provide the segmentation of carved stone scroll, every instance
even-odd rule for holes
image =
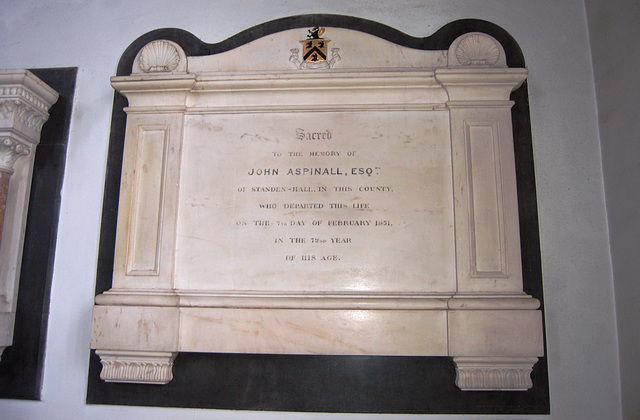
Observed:
[[[543,352],[542,320],[538,301],[523,292],[510,95],[528,76],[525,68],[507,68],[504,50],[495,39],[482,33],[468,33],[455,40],[447,51],[414,50],[353,30],[335,28],[282,31],[218,55],[189,57],[174,42],[158,40],[143,46],[134,62],[131,75],[112,78],[112,86],[129,100],[112,289],[96,297],[91,344],[103,361],[103,380],[160,384],[171,380],[171,361],[179,352],[431,356],[452,356],[458,374],[457,385],[464,390],[525,390],[531,387],[530,371]]]

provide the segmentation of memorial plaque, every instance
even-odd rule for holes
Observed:
[[[507,67],[503,48],[493,37],[476,31],[459,36],[446,50],[418,51],[351,29],[315,27],[277,32],[223,53],[190,58],[173,40],[154,40],[139,50],[130,75],[114,77],[111,84],[129,101],[121,183],[112,289],[95,298],[92,345],[104,365],[101,376],[105,381],[164,384],[172,380],[172,362],[180,352],[351,355],[450,356],[457,366],[457,385],[464,390],[525,390],[533,386],[529,375],[543,349],[540,302],[523,293],[510,95],[526,78],[526,69]]]

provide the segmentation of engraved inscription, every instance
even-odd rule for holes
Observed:
[[[178,281],[188,288],[227,290],[352,290],[450,290],[454,289],[452,191],[445,186],[450,184],[450,149],[444,113],[432,115],[438,122],[425,120],[423,127],[412,127],[401,133],[396,132],[401,123],[389,124],[389,119],[403,118],[401,114],[380,114],[381,125],[359,115],[345,116],[319,124],[312,112],[295,116],[269,115],[261,125],[248,131],[241,115],[228,116],[223,130],[199,129],[213,124],[190,124],[189,141],[185,142],[185,156],[181,204],[187,222],[178,228]],[[199,261],[206,254],[210,264],[189,264],[185,261]],[[193,162],[212,161],[206,167],[189,164]],[[190,179],[197,180],[201,188],[192,187]],[[311,269],[314,276],[305,275]]]
[[[314,217],[319,216],[317,211],[334,210],[338,212],[320,213],[320,219],[306,220],[274,220],[268,219],[252,220],[254,227],[296,227],[303,234],[309,234],[308,227],[356,227],[360,228],[377,227],[390,227],[394,224],[387,219],[346,220],[334,219],[337,215],[349,217],[355,216],[349,212],[356,210],[374,211],[372,202],[353,202],[337,203],[328,201],[305,201],[307,196],[298,196],[299,193],[322,194],[329,192],[340,193],[354,192],[367,194],[372,193],[390,194],[394,189],[390,186],[362,185],[349,186],[331,185],[333,177],[367,177],[378,176],[383,169],[381,166],[356,167],[352,165],[343,167],[334,166],[290,167],[284,165],[280,167],[250,168],[247,173],[250,176],[269,176],[274,177],[275,182],[287,183],[286,177],[319,177],[325,185],[301,186],[239,187],[237,192],[246,193],[276,192],[293,194],[302,201],[280,201],[278,196],[268,198],[276,201],[267,203],[258,201],[258,209],[275,211],[268,215],[279,216],[278,210],[295,210],[302,215],[304,211],[316,211]],[[283,260],[289,262],[299,261],[314,262],[336,262],[342,260],[341,253],[346,245],[354,244],[353,237],[329,237],[305,236],[275,237],[273,243],[291,245],[282,256]],[[314,150],[307,153],[301,151],[275,152],[271,154],[276,164],[283,155],[290,158],[307,157],[307,163],[336,163],[334,158],[347,157],[354,158],[358,151],[328,150],[324,151]],[[297,128],[294,135],[297,140],[307,140],[328,141],[333,140],[335,129],[329,129],[314,131]],[[315,253],[297,254],[295,245],[306,245],[318,244],[310,250]],[[333,249],[332,255],[323,252],[330,245],[344,245]],[[236,226],[248,226],[252,224],[241,220]],[[296,162],[293,160],[286,163]]]

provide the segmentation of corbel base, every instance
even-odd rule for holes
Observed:
[[[168,383],[173,379],[172,370],[174,360],[178,353],[174,352],[127,351],[111,350],[96,350],[96,354],[100,357],[103,368],[99,377],[107,382],[130,383],[153,384],[163,385]]]
[[[538,361],[538,357],[454,357],[453,360],[456,367],[456,384],[462,391],[525,391],[532,387],[533,385],[530,375],[534,364]]]

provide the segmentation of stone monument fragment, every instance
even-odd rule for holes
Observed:
[[[40,141],[41,128],[49,117],[48,110],[58,99],[59,94],[27,70],[0,70],[0,256],[0,357],[6,348],[12,344],[16,312],[16,306],[24,237],[35,152],[35,148]]]

